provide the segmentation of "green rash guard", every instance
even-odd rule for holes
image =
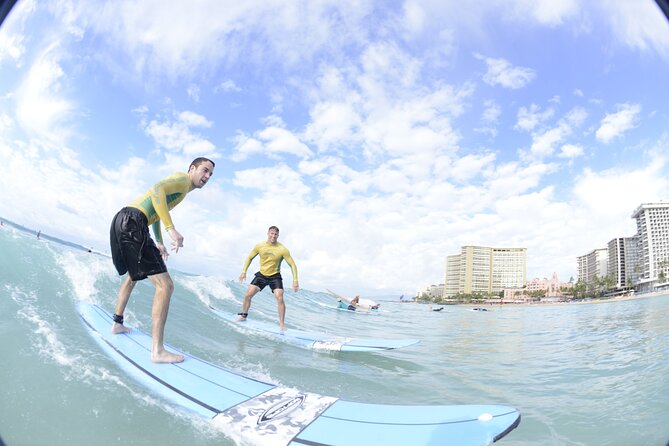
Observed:
[[[293,277],[293,283],[298,283],[298,273],[295,263],[286,247],[278,242],[272,244],[266,241],[264,241],[255,245],[252,251],[246,259],[241,273],[245,275],[252,260],[258,255],[260,255],[260,273],[266,276],[271,276],[280,272],[280,267],[281,263],[284,258],[291,268]]]
[[[152,225],[153,231],[157,242],[162,244],[162,235],[160,225],[161,220],[163,223],[167,232],[174,227],[169,211],[182,201],[188,192],[192,191],[194,187],[188,174],[182,172],[178,172],[171,175],[158,182],[145,193],[133,201],[130,206],[138,209],[147,217],[149,225]]]

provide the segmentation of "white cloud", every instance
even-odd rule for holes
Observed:
[[[305,185],[299,172],[296,171],[286,164],[281,163],[275,166],[262,168],[242,170],[235,172],[233,180],[234,185],[241,188],[258,190],[261,194],[259,202],[271,201],[279,197],[291,197],[295,199],[309,192],[309,187]],[[275,200],[279,203],[283,200]],[[263,203],[263,207],[267,206]]]
[[[556,145],[563,141],[565,137],[571,133],[571,129],[566,124],[562,123],[554,127],[549,129],[542,133],[533,136],[533,141],[531,147],[531,154],[541,157],[553,155]]]
[[[576,180],[573,190],[576,202],[575,207],[582,210],[586,215],[595,216],[597,223],[597,228],[589,229],[587,233],[593,239],[586,245],[585,252],[593,249],[615,237],[634,235],[635,229],[634,221],[631,217],[632,212],[642,203],[655,202],[666,198],[669,184],[665,174],[665,169],[667,161],[666,156],[659,156],[646,165],[638,168],[617,167],[598,172],[588,168]]]
[[[501,106],[494,101],[490,100],[486,100],[484,104],[484,110],[482,116],[483,122],[488,123],[497,123],[501,114]]]
[[[220,83],[214,88],[214,92],[216,93],[223,92],[240,92],[241,88],[236,85],[234,81],[230,79],[226,79]]]
[[[630,2],[622,0],[612,2],[602,1],[599,5],[603,10],[603,18],[609,22],[612,29],[612,35],[625,45],[632,48],[637,48],[645,52],[654,51],[666,59],[669,58],[669,31],[666,18],[655,2]]]
[[[403,22],[407,30],[412,34],[418,34],[425,28],[425,24],[429,21],[425,11],[418,2],[405,2],[403,6],[404,18]]]
[[[366,39],[367,27],[360,26],[371,11],[372,5],[365,3],[345,3],[328,1],[311,3],[307,9],[300,3],[288,4],[260,1],[224,3],[214,0],[204,0],[195,5],[175,3],[166,4],[156,0],[142,2],[125,2],[113,5],[90,5],[89,17],[97,32],[106,39],[110,48],[119,48],[127,58],[128,66],[139,75],[149,75],[153,79],[165,76],[172,80],[194,77],[201,73],[211,73],[218,63],[242,63],[249,66],[281,65],[289,69],[301,69],[305,61],[312,60],[325,49],[337,48],[350,42],[357,43]],[[197,25],[197,31],[193,32],[193,24]]]
[[[483,126],[474,128],[475,132],[488,135],[493,138],[499,133],[495,126],[498,122],[501,114],[501,106],[494,101],[488,100],[484,102],[484,108],[481,119],[484,125]]]
[[[270,117],[269,122],[270,125],[258,131],[251,137],[242,133],[238,134],[235,138],[236,144],[233,149],[234,153],[232,157],[233,161],[242,161],[253,155],[264,154],[272,158],[279,159],[284,154],[294,155],[304,159],[310,157],[313,153],[306,144],[301,141],[299,136],[288,130],[282,127],[283,123],[279,120]]]
[[[540,106],[533,104],[528,108],[523,106],[519,108],[517,116],[517,122],[514,128],[525,131],[531,131],[538,125],[553,117],[555,112],[554,109],[550,108],[542,112]]]
[[[9,115],[5,113],[1,113],[0,116],[0,134],[8,134],[10,130],[14,125],[14,122],[10,115]]]
[[[499,85],[506,88],[514,89],[518,89],[522,88],[532,81],[536,76],[535,71],[529,68],[513,66],[509,61],[501,58],[496,58],[486,57],[479,54],[474,54],[477,59],[485,61],[487,67],[487,71],[483,76],[483,81],[492,86]]]
[[[470,154],[456,159],[449,171],[449,177],[457,181],[462,182],[474,179],[483,173],[494,168],[494,163],[496,159],[496,155],[492,153],[485,154]]]
[[[554,154],[558,146],[568,137],[572,136],[575,129],[581,126],[585,121],[588,115],[586,111],[581,107],[574,107],[565,114],[554,126],[533,134],[530,152],[533,156],[541,158],[550,156]],[[536,114],[532,117],[538,120]],[[529,126],[526,119],[525,125]]]
[[[198,156],[203,156],[214,157],[216,154],[216,149],[214,145],[200,134],[194,132],[192,128],[210,128],[213,124],[206,117],[190,111],[185,111],[177,114],[174,120],[164,120],[160,122],[157,120],[153,120],[147,123],[144,130],[147,135],[153,138],[156,143],[170,152],[177,153],[181,153],[187,158],[192,158]]]
[[[60,64],[59,42],[55,42],[43,50],[34,61],[16,91],[14,98],[16,102],[16,118],[19,125],[26,133],[60,145],[64,145],[73,132],[71,122],[76,106],[72,99],[68,98],[65,92],[68,88],[66,75]]]
[[[554,27],[562,24],[579,12],[580,8],[580,4],[578,0],[566,0],[557,2],[549,0],[519,0],[510,2],[503,6],[511,6],[511,11],[518,20],[523,20],[534,19],[537,23]]]
[[[337,150],[337,148],[353,143],[359,143],[359,136],[356,135],[359,130],[362,123],[362,118],[357,111],[357,102],[355,98],[351,98],[349,102],[327,102],[317,103],[311,110],[311,120],[307,126],[305,132],[305,139],[317,147],[323,152],[330,150]]]
[[[1,68],[4,60],[11,59],[20,68],[23,64],[23,59],[26,52],[26,47],[30,40],[30,33],[26,33],[26,23],[30,18],[34,12],[37,6],[36,0],[25,0],[14,5],[10,14],[5,19],[2,25],[2,32],[0,32],[0,66]]]
[[[562,158],[569,158],[571,159],[582,156],[584,154],[584,150],[581,146],[573,144],[566,144],[561,147],[560,153],[557,155]]]
[[[490,174],[487,182],[486,187],[491,199],[495,200],[501,197],[508,197],[526,193],[537,187],[544,176],[555,171],[558,166],[548,163],[533,163],[526,165],[521,164],[517,162],[507,162],[495,166],[494,172]]]
[[[642,107],[638,104],[622,104],[617,106],[618,111],[607,115],[603,118],[596,132],[596,138],[600,141],[606,144],[619,137],[627,131],[635,127],[638,122],[638,117]]]
[[[192,98],[195,102],[199,102],[200,98],[200,88],[199,86],[194,84],[190,84],[187,88],[187,92],[188,96]]]

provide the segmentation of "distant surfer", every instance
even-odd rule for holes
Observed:
[[[295,292],[299,291],[297,267],[288,249],[277,241],[279,234],[279,229],[275,226],[270,226],[267,235],[267,240],[256,244],[246,259],[243,266],[239,280],[242,284],[246,278],[246,273],[253,259],[259,255],[260,271],[256,273],[247,290],[243,303],[242,312],[238,314],[240,322],[246,320],[250,307],[252,298],[265,287],[269,285],[277,301],[280,329],[284,331],[285,308],[283,283],[280,271],[281,262],[285,259],[291,268],[293,279],[292,287]]]
[[[351,311],[355,311],[357,306],[359,305],[359,299],[360,301],[359,295],[356,295],[349,303],[347,309]]]
[[[39,230],[36,235],[37,239],[40,239],[41,231],[42,230]]]
[[[165,351],[163,340],[165,324],[174,285],[165,263],[169,254],[163,243],[160,221],[162,221],[171,239],[172,250],[176,252],[183,247],[183,237],[174,227],[169,211],[182,201],[189,192],[203,187],[213,175],[215,163],[207,158],[199,157],[192,161],[187,173],[179,172],[171,175],[158,182],[144,194],[118,212],[111,223],[110,238],[112,260],[120,276],[129,273],[118,291],[118,299],[113,317],[112,333],[116,334],[132,331],[123,325],[123,314],[134,286],[139,281],[148,277],[155,287],[155,291],[152,310],[152,344],[151,361],[158,363],[168,363],[183,362],[184,356]],[[148,225],[153,227],[155,244],[149,233]]]

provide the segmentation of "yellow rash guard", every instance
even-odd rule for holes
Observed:
[[[257,244],[246,259],[241,273],[246,274],[248,268],[252,260],[258,255],[260,255],[260,273],[266,276],[271,276],[280,272],[280,267],[281,263],[284,258],[291,268],[293,277],[293,283],[298,283],[298,273],[295,263],[286,247],[278,242],[272,244],[266,241]]]
[[[144,194],[133,201],[130,206],[138,209],[147,217],[149,225],[152,225],[153,231],[157,242],[162,243],[162,235],[160,225],[161,220],[163,223],[167,232],[174,227],[169,212],[172,209],[184,199],[187,193],[195,189],[188,174],[180,172],[169,176],[157,183]]]

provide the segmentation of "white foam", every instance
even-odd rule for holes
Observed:
[[[76,356],[69,355],[66,347],[58,338],[57,333],[51,324],[40,315],[35,304],[37,297],[33,291],[26,292],[16,287],[11,287],[7,286],[8,290],[11,297],[20,307],[17,313],[18,316],[34,326],[32,332],[38,336],[33,339],[33,345],[41,357],[45,357],[54,361],[61,365],[70,366],[77,360]],[[53,317],[57,320],[57,316]]]
[[[235,298],[230,288],[226,285],[224,280],[205,276],[195,276],[175,275],[174,280],[197,296],[197,298],[207,306],[211,305],[211,297],[218,299],[237,303]]]
[[[116,273],[108,259],[97,256],[92,256],[88,253],[75,252],[63,250],[55,253],[55,258],[56,262],[62,269],[72,285],[73,290],[77,301],[92,303],[96,302],[95,297],[100,293],[95,283],[101,278],[108,278],[111,280],[116,280]]]

